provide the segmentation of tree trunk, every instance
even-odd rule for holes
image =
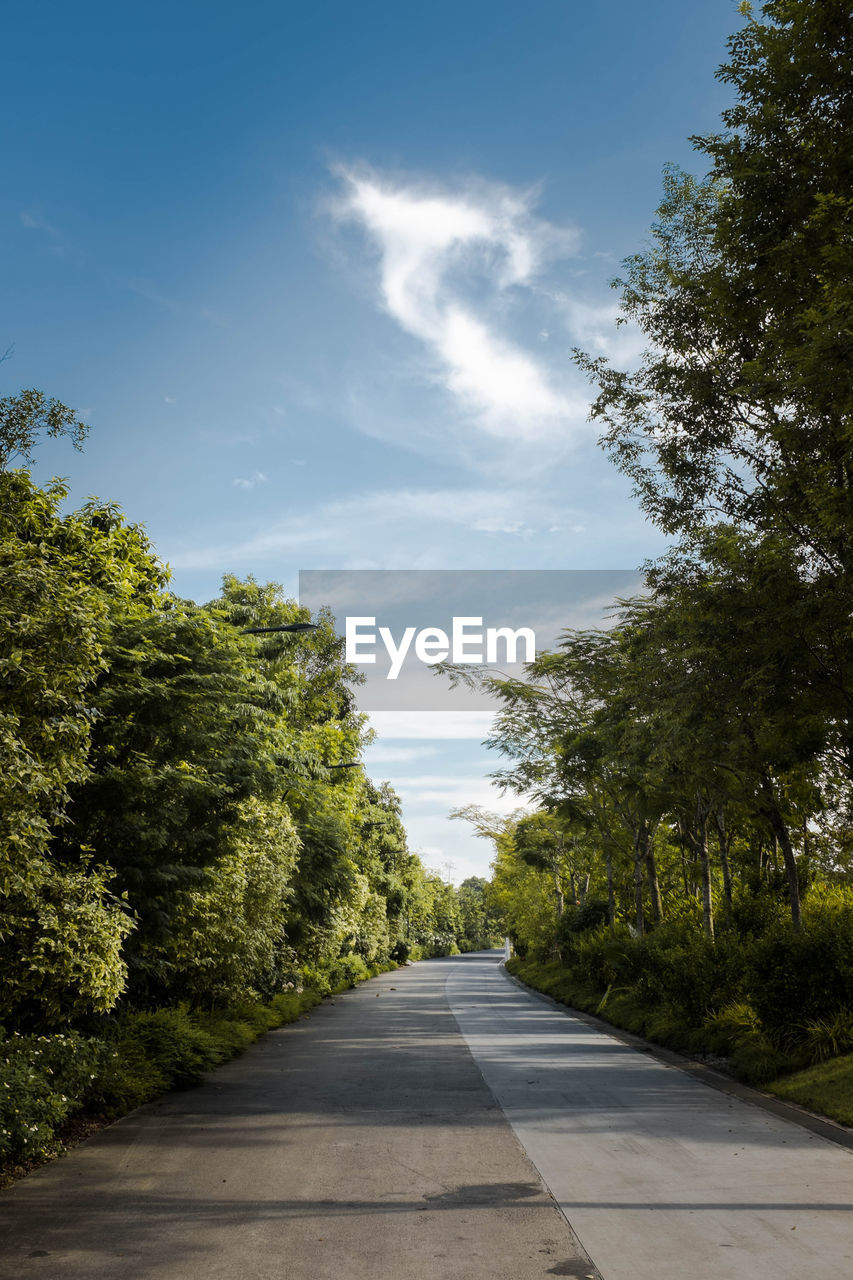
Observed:
[[[762,789],[765,797],[767,814],[774,837],[781,849],[787,876],[792,923],[795,930],[801,929],[801,913],[798,868],[788,829],[778,805],[773,786],[769,778],[765,774],[762,779]]]
[[[634,889],[636,928],[638,936],[643,936],[645,931],[643,895],[643,874],[645,859],[645,851],[643,839],[644,825],[635,831],[634,842],[634,872],[633,877]]]
[[[557,920],[561,920],[564,910],[564,897],[560,881],[559,874],[556,870],[553,874],[554,885],[555,908]]]
[[[728,906],[732,906],[732,885],[729,858],[729,845],[726,831],[724,810],[720,808],[715,811],[715,820],[718,836],[724,895]]]
[[[714,934],[713,905],[711,868],[707,837],[707,816],[703,816],[701,823],[699,835],[700,842],[699,849],[702,877],[703,929],[706,936],[713,940]]]
[[[609,930],[612,935],[615,931],[615,899],[613,875],[612,852],[609,843],[605,845],[605,858],[608,901],[608,914]]]
[[[707,836],[708,812],[704,805],[697,801],[694,821],[688,829],[688,836],[700,863],[703,919],[703,931],[706,937],[713,939],[714,929],[712,884],[711,867]]]
[[[800,859],[799,868],[802,875],[805,879],[807,886],[811,880],[811,846],[808,827],[808,821],[804,819],[802,825],[802,855]],[[801,877],[798,874],[798,884]]]
[[[661,923],[663,918],[663,911],[655,857],[653,836],[651,832],[647,838],[646,859],[647,878],[651,901],[652,914],[656,923]]]
[[[690,897],[690,892],[685,845],[684,831],[683,824],[679,822],[678,827],[680,858],[684,892],[685,897]]]

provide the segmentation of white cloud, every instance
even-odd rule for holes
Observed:
[[[250,478],[237,477],[232,481],[233,486],[246,490],[251,490],[262,484],[267,483],[268,478],[265,474],[256,470]]]
[[[27,229],[43,231],[50,236],[56,238],[61,238],[61,233],[40,214],[35,214],[27,210],[23,210],[20,214],[20,220],[22,225]]]
[[[365,749],[364,755],[369,771],[374,765],[387,764],[397,764],[406,763],[437,755],[439,751],[438,747],[392,746],[377,742],[370,745]]]
[[[512,794],[502,794],[488,778],[475,775],[470,776],[434,774],[409,777],[398,776],[394,782],[394,787],[407,809],[420,809],[425,807],[429,813],[442,806],[448,810],[468,804],[477,804],[495,812],[510,813],[521,807],[519,798]]]
[[[490,732],[495,713],[487,711],[405,711],[389,710],[371,712],[369,718],[371,726],[377,731],[380,742],[390,739],[417,740],[434,740],[463,739],[483,741]]]
[[[557,432],[576,431],[585,422],[588,398],[571,389],[564,370],[561,376],[543,362],[540,350],[526,349],[509,332],[508,319],[518,298],[530,300],[538,288],[537,279],[548,264],[576,252],[580,236],[574,229],[556,227],[534,216],[535,193],[474,180],[453,192],[434,184],[396,181],[367,170],[338,169],[346,194],[332,207],[337,219],[357,221],[379,251],[379,291],[384,310],[409,334],[422,342],[435,364],[434,378],[472,422],[490,437],[531,440]]]
[[[237,523],[233,537],[223,537],[216,524],[196,542],[181,544],[174,538],[160,550],[174,569],[270,573],[280,582],[298,569],[326,565],[339,570],[370,569],[530,568],[535,547],[535,564],[541,568],[622,568],[667,545],[664,536],[652,533],[645,518],[629,499],[627,481],[610,486],[606,477],[585,482],[583,507],[574,506],[561,493],[538,488],[388,489],[321,503],[277,520],[266,514],[252,535],[242,537]]]
[[[577,346],[595,356],[602,355],[614,360],[620,365],[632,365],[637,361],[647,345],[645,337],[633,322],[617,325],[621,310],[618,304],[611,302],[590,302],[571,295],[562,290],[554,290],[548,294],[560,312],[563,323],[571,337],[572,345]]]
[[[180,305],[176,299],[162,291],[155,283],[144,277],[119,277],[116,282],[121,286],[154,305],[175,313],[180,311]]]
[[[338,568],[459,568],[461,548],[469,568],[478,563],[478,547],[493,568],[495,539],[504,550],[500,553],[505,560],[511,547],[526,548],[529,539],[567,515],[565,501],[533,490],[476,488],[423,490],[409,488],[377,491],[323,504],[303,514],[288,516],[254,536],[229,546],[207,542],[198,548],[170,552],[171,566],[182,569],[220,568],[224,565],[255,564],[287,556],[320,560],[328,557]],[[233,484],[245,489],[263,481],[255,479],[236,478]]]
[[[20,223],[25,229],[42,233],[46,238],[50,247],[49,251],[55,256],[65,256],[68,251],[68,244],[67,239],[63,232],[45,218],[42,214],[28,210],[22,210],[19,215]]]

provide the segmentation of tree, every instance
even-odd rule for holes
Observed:
[[[853,504],[851,433],[853,337],[853,33],[848,4],[840,0],[770,0],[762,7],[763,23],[745,6],[747,24],[729,41],[730,59],[717,74],[736,91],[735,104],[722,114],[726,133],[692,140],[714,162],[710,175],[701,182],[670,168],[650,250],[628,260],[621,286],[624,317],[637,323],[650,345],[636,373],[617,372],[602,361],[577,356],[601,388],[592,412],[605,426],[604,441],[620,467],[634,478],[645,508],[664,530],[687,534],[717,516],[792,536],[816,570],[850,575]]]
[[[88,775],[72,788],[68,822],[54,841],[55,856],[69,860],[82,844],[114,868],[117,887],[126,895],[137,926],[126,947],[134,996],[162,998],[171,985],[175,931],[182,913],[182,895],[208,883],[208,870],[231,852],[233,824],[238,824],[243,803],[251,799],[271,801],[280,792],[277,762],[284,748],[268,683],[255,667],[250,641],[195,606],[162,592],[155,600],[141,600],[114,611],[105,641],[106,669],[88,695],[94,717]]]
[[[10,462],[18,458],[24,463],[31,463],[36,439],[43,433],[51,437],[65,436],[70,439],[74,447],[79,450],[88,431],[88,426],[78,419],[73,411],[56,399],[50,399],[37,389],[23,390],[17,395],[0,398],[0,471],[8,469]]]
[[[502,923],[496,910],[489,889],[489,883],[485,878],[473,876],[463,881],[457,891],[459,906],[461,941],[471,950],[490,948],[497,945],[501,938],[501,927]]]
[[[834,729],[819,689],[818,648],[830,638],[821,634],[784,540],[769,537],[757,542],[730,528],[720,527],[704,535],[696,559],[674,554],[649,576],[656,595],[635,604],[629,614],[645,638],[644,685],[651,694],[650,713],[656,721],[654,761],[673,781],[675,807],[692,806],[693,822],[687,814],[684,829],[702,857],[705,879],[708,874],[708,822],[731,800],[749,805],[757,819],[767,824],[783,853],[793,924],[800,924],[799,877],[788,815],[798,812],[801,824],[821,809],[820,785]]]
[[[703,782],[692,787],[692,821],[682,800],[681,824],[705,865],[706,925],[711,920],[706,826],[714,814],[725,857],[726,839],[718,801],[735,776],[748,777],[785,860],[793,919],[799,920],[797,863],[786,813],[792,806],[815,810],[814,770],[831,768],[833,756],[853,779],[853,652],[849,624],[853,594],[853,379],[853,31],[848,4],[835,0],[767,0],[758,20],[744,4],[745,26],[729,41],[729,59],[717,75],[736,92],[733,105],[723,113],[724,132],[692,140],[711,161],[710,174],[699,180],[670,167],[650,249],[628,259],[620,281],[624,321],[636,322],[649,345],[636,371],[622,372],[577,352],[576,357],[600,388],[592,413],[604,426],[603,442],[620,468],[632,477],[644,508],[663,530],[680,536],[680,555],[671,557],[665,574],[671,588],[682,575],[684,590],[668,616],[674,626],[701,614],[726,656],[718,663],[692,632],[692,656],[716,690],[718,709],[705,699],[692,726],[676,715],[684,733],[671,765],[685,779],[700,760]],[[733,725],[740,755],[724,786],[719,769],[694,736],[712,741],[715,714],[718,726]],[[749,659],[734,654],[730,635],[710,611],[712,597],[721,611],[737,603],[735,627]],[[725,539],[738,544],[738,566],[724,550]],[[760,550],[750,557],[747,536]]]
[[[331,616],[324,614],[314,620],[317,629],[299,634],[275,632],[240,639],[251,648],[253,670],[264,680],[268,706],[276,724],[278,794],[287,802],[300,843],[300,855],[294,869],[287,927],[288,941],[315,964],[335,958],[345,944],[371,949],[360,929],[360,917],[366,911],[372,922],[368,931],[378,942],[382,929],[369,881],[358,867],[358,822],[363,782],[348,769],[335,769],[358,760],[364,735],[364,717],[358,713],[352,691],[358,675],[344,660],[344,642],[336,634]],[[283,626],[311,621],[307,611],[285,598],[280,585],[225,575],[221,596],[204,607],[209,617],[235,634],[247,628]]]
[[[127,908],[113,895],[112,849],[94,850],[85,840],[69,843],[63,856],[57,856],[56,834],[67,828],[69,796],[89,778],[93,686],[106,667],[104,654],[111,610],[150,592],[160,575],[142,531],[124,522],[113,507],[93,502],[66,517],[59,514],[67,489],[56,481],[46,489],[37,488],[24,470],[0,474],[0,678],[4,695],[0,718],[0,893],[3,898],[3,923],[0,946],[5,977],[3,1015],[30,1022],[112,1007],[124,986],[126,973],[120,946],[131,928]]]

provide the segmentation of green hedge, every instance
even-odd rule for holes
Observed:
[[[46,1036],[10,1036],[0,1046],[0,1164],[36,1162],[60,1149],[62,1127],[82,1109],[112,1120],[171,1088],[196,1084],[206,1071],[242,1052],[265,1031],[294,1020],[322,999],[314,989],[283,992],[267,1004],[247,1005],[216,1013],[191,1011],[184,1006],[148,1012],[127,1012],[102,1021],[96,1034],[85,1035],[75,1032]]]
[[[266,1031],[293,1021],[330,994],[339,993],[371,977],[398,968],[394,963],[368,965],[360,955],[349,955],[303,973],[303,986],[282,992],[267,1003],[232,1003],[226,1010],[192,1010],[186,1005],[149,1011],[129,1011],[91,1021],[87,1031],[43,1036],[14,1035],[0,1042],[0,1166],[38,1161],[60,1150],[62,1127],[81,1110],[112,1120],[168,1090],[200,1083],[205,1072],[241,1053]]]
[[[802,931],[796,932],[769,903],[734,913],[720,925],[715,941],[706,938],[688,922],[665,923],[639,939],[622,927],[612,935],[606,927],[564,929],[561,939],[562,961],[545,961],[540,957],[509,961],[508,968],[532,986],[573,1007],[602,1016],[616,1025],[678,1050],[726,1056],[733,1074],[753,1084],[852,1051],[853,1037],[853,891],[845,887],[821,887],[806,899]]]

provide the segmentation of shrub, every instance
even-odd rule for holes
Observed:
[[[808,1022],[803,1029],[804,1051],[811,1063],[818,1063],[853,1052],[853,1015],[847,1010],[839,1010],[834,1016]]]
[[[371,976],[367,965],[363,957],[358,954],[351,954],[339,958],[329,966],[329,981],[332,992],[340,992],[352,987],[365,980]]]
[[[833,1018],[843,1010],[853,1007],[853,907],[844,901],[805,914],[803,931],[795,932],[790,926],[780,923],[752,942],[748,960],[748,977],[752,1000],[764,1026],[774,1042],[783,1045],[801,1037],[803,1025]]]
[[[70,1033],[48,1036],[13,1036],[4,1042],[0,1054],[0,1161],[27,1160],[43,1156],[51,1150],[56,1129],[91,1097],[93,1086],[103,1068],[108,1053],[102,1042]]]

